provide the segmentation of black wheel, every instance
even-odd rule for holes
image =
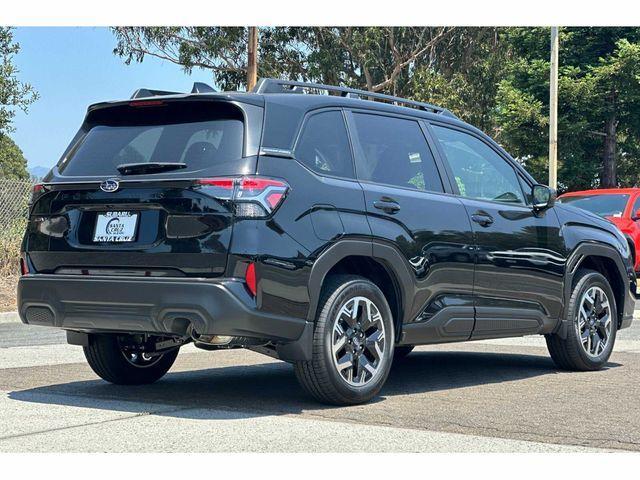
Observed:
[[[312,360],[294,363],[296,376],[304,389],[322,403],[345,405],[367,402],[378,393],[387,379],[393,358],[394,340],[393,318],[386,299],[378,287],[365,278],[348,275],[337,275],[327,279],[320,301],[314,330]]]
[[[93,335],[88,347],[84,347],[85,356],[89,364],[95,373],[103,379],[111,383],[126,385],[150,384],[163,377],[173,364],[178,354],[178,349],[173,350],[157,355],[142,353],[134,353],[126,351],[122,348],[121,341],[117,334]]]
[[[603,367],[610,357],[614,346],[617,330],[617,313],[614,294],[606,278],[598,272],[590,270],[581,270],[577,273],[568,308],[568,312],[571,320],[566,339],[554,334],[546,336],[547,345],[552,358],[556,365],[562,369],[582,371],[597,370]]]
[[[412,345],[404,345],[400,346],[396,346],[394,350],[394,361],[398,361],[403,359],[406,357],[413,351],[415,347]]]

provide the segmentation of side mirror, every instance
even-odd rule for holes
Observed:
[[[556,191],[548,186],[540,184],[537,184],[532,186],[532,197],[534,211],[535,210],[539,211],[550,208],[554,205],[556,197]]]
[[[631,218],[633,221],[637,221],[640,220],[640,209],[638,209],[633,215]]]

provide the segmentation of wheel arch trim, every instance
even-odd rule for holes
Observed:
[[[413,281],[411,272],[402,255],[396,248],[375,240],[343,239],[335,243],[325,250],[315,261],[311,270],[308,286],[310,303],[307,317],[307,321],[314,321],[316,316],[322,286],[329,271],[342,260],[351,256],[360,256],[370,258],[378,262],[397,283],[399,297],[400,309],[402,316],[398,324],[404,323],[412,304]]]
[[[566,329],[569,322],[568,316],[569,312],[567,311],[571,295],[574,278],[577,271],[587,258],[592,257],[604,257],[613,261],[617,268],[618,274],[623,286],[622,299],[621,297],[622,305],[617,305],[619,320],[624,317],[626,291],[630,278],[621,255],[614,247],[608,244],[596,241],[582,242],[573,250],[567,259],[566,264],[563,291],[563,307],[559,324],[559,329],[558,333],[562,336],[566,336]]]
[[[636,247],[635,242],[631,235],[627,234],[629,233],[624,233],[623,235],[629,246],[633,265],[632,265],[635,270],[636,252]]]

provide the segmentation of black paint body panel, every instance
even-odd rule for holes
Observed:
[[[121,191],[106,194],[98,189],[101,178],[64,178],[54,170],[46,177],[47,191],[33,206],[23,245],[32,274],[20,281],[20,314],[25,322],[28,307],[39,306],[59,312],[66,298],[78,304],[104,298],[101,304],[114,306],[111,315],[97,307],[84,325],[55,320],[49,324],[76,330],[122,330],[177,332],[178,327],[167,327],[160,312],[149,307],[136,327],[135,311],[117,307],[117,298],[99,290],[107,287],[123,293],[123,305],[134,304],[138,287],[148,303],[172,305],[170,289],[159,278],[155,294],[148,279],[117,274],[142,271],[170,275],[184,300],[197,306],[193,321],[203,323],[211,334],[237,334],[273,339],[285,358],[305,358],[324,280],[334,266],[348,258],[366,258],[387,272],[398,298],[397,343],[412,345],[563,331],[572,275],[588,255],[601,255],[615,263],[619,280],[624,286],[620,327],[628,327],[633,310],[634,275],[626,242],[611,223],[560,204],[541,212],[528,207],[462,198],[428,132],[428,122],[447,123],[476,134],[502,154],[528,185],[536,182],[486,135],[456,119],[414,109],[336,96],[276,94],[200,94],[198,101],[232,101],[245,115],[244,157],[239,161],[237,174],[255,174],[285,180],[290,188],[280,207],[266,220],[238,220],[225,202],[209,198],[192,185],[195,178],[177,174],[137,175],[135,179],[123,179]],[[306,114],[323,108],[368,110],[419,120],[440,170],[444,192],[426,192],[316,174],[295,159],[294,146]],[[128,245],[95,245],[90,238],[96,212],[110,209],[128,209],[141,212],[139,236]],[[55,275],[57,269],[112,269],[112,277],[88,278]],[[254,299],[242,286],[248,262],[256,262],[257,294]],[[227,314],[211,304],[211,298],[198,299],[225,288],[220,303],[239,324],[219,319]],[[373,207],[381,197],[391,197],[401,208],[392,214]],[[59,277],[69,289],[55,288],[55,299],[38,289]],[[494,223],[484,228],[470,219],[477,210],[492,215]],[[100,110],[115,104],[100,104],[89,110],[88,121]],[[285,152],[278,156],[266,152],[267,147]]]

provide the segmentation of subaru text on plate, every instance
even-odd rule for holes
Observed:
[[[551,356],[560,368],[589,371],[603,367],[612,352],[617,332],[632,322],[636,282],[628,243],[613,224],[598,216],[566,205],[554,205],[555,192],[537,182],[496,143],[443,108],[389,96],[333,86],[263,79],[252,92],[218,93],[199,83],[189,95],[141,89],[130,100],[92,104],[80,129],[56,166],[34,190],[21,261],[22,274],[17,293],[22,322],[66,329],[69,343],[83,346],[88,363],[101,378],[120,385],[156,382],[171,368],[181,346],[189,342],[208,350],[247,348],[290,362],[303,388],[321,402],[351,405],[369,400],[381,390],[392,365],[417,345],[539,334],[545,335]]]

